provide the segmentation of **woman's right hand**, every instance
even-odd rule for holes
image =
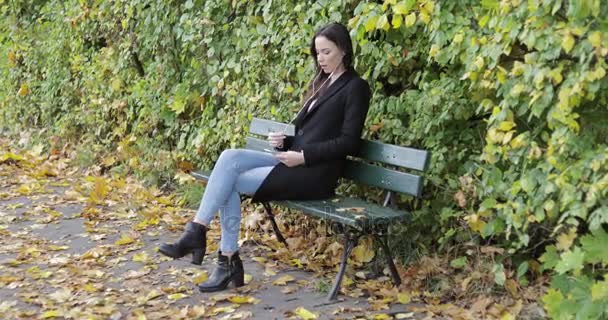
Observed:
[[[286,137],[284,133],[282,132],[270,132],[269,131],[267,140],[268,140],[270,146],[276,148],[282,148],[283,146],[283,142]]]

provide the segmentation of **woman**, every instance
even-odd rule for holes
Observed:
[[[194,264],[201,264],[206,248],[206,232],[216,212],[220,211],[221,236],[218,263],[210,278],[198,286],[201,292],[212,292],[224,290],[231,281],[238,287],[244,284],[244,269],[238,254],[238,241],[241,219],[240,194],[253,196],[253,202],[276,200],[302,200],[325,199],[333,196],[347,156],[357,153],[371,95],[367,82],[359,77],[352,67],[353,57],[352,43],[346,26],[333,22],[316,32],[311,43],[311,52],[318,74],[310,83],[302,109],[295,119],[295,136],[287,136],[279,132],[270,133],[268,137],[269,144],[279,152],[273,154],[253,150],[233,149],[223,151],[214,167],[194,221],[188,223],[182,237],[175,244],[163,244],[158,251],[170,257],[180,258],[192,252]]]

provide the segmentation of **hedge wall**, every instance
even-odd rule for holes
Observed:
[[[421,202],[401,198],[405,207],[417,207],[412,224],[395,235],[427,250],[443,249],[470,239],[506,249],[494,268],[496,285],[512,281],[522,286],[539,263],[552,277],[551,287],[542,299],[549,314],[557,319],[608,317],[607,243],[608,203],[608,110],[607,105],[608,3],[598,0],[480,0],[447,1],[413,0],[357,1],[137,0],[0,0],[0,127],[5,135],[30,135],[55,151],[67,143],[77,146],[82,163],[95,163],[114,173],[134,173],[155,183],[168,182],[177,168],[211,165],[222,149],[242,145],[249,120],[254,116],[286,121],[297,111],[305,84],[314,74],[307,46],[315,29],[333,20],[348,24],[355,42],[356,68],[372,84],[374,95],[365,133],[367,138],[428,149],[434,154],[426,189],[430,196]]]

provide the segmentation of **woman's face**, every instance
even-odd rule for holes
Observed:
[[[343,68],[342,61],[344,54],[337,46],[336,44],[328,39],[324,36],[319,36],[314,39],[315,43],[317,58],[318,63],[324,72],[328,74],[337,71],[339,71]]]

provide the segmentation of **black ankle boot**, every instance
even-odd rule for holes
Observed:
[[[217,265],[208,280],[198,286],[201,292],[214,292],[226,289],[230,282],[234,283],[235,287],[240,287],[244,285],[244,271],[242,262],[237,251],[230,257],[222,255],[220,251],[219,255]]]
[[[192,264],[201,265],[206,249],[206,233],[207,229],[204,225],[193,222],[189,222],[186,226],[185,231],[177,242],[173,244],[162,244],[159,248],[159,252],[167,256],[174,258],[180,258],[192,252]]]

